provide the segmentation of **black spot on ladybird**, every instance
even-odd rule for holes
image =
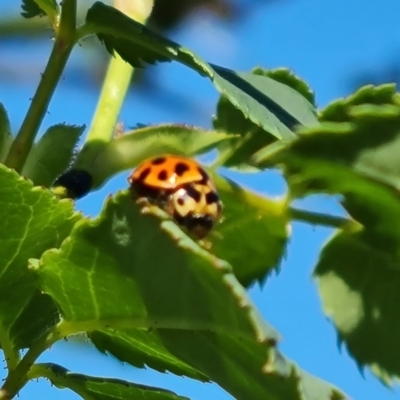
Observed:
[[[159,180],[163,181],[167,180],[168,176],[168,174],[166,170],[163,170],[159,172],[158,177]]]
[[[151,170],[150,168],[145,168],[140,174],[138,178],[139,181],[144,181],[147,177],[150,174]]]
[[[184,199],[182,198],[178,198],[177,203],[181,206],[185,205],[184,204]]]
[[[206,197],[206,201],[208,205],[215,203],[217,203],[219,201],[219,197],[218,194],[213,191],[207,193],[205,197]]]
[[[202,180],[198,183],[200,183],[204,184],[208,182],[209,178],[208,174],[200,167],[198,167],[198,170],[202,177]]]
[[[159,165],[163,164],[166,160],[166,157],[159,157],[154,159],[150,162],[154,165]]]
[[[201,198],[201,193],[194,188],[195,187],[189,186],[187,188],[186,186],[186,191],[188,196],[189,196],[197,202],[199,202]]]
[[[185,172],[189,170],[189,166],[187,164],[180,162],[178,162],[175,166],[175,172],[178,176],[182,176]]]

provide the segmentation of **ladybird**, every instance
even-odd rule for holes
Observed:
[[[213,182],[205,171],[195,160],[175,155],[164,155],[148,159],[139,165],[127,179],[133,193],[166,211],[179,225],[183,226],[200,239],[204,238],[210,231],[214,225],[221,217],[223,206]]]

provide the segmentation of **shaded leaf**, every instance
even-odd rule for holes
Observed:
[[[399,327],[396,321],[398,298],[395,286],[400,268],[400,230],[397,222],[400,218],[399,188],[400,166],[396,150],[400,144],[400,101],[391,84],[378,87],[367,86],[348,98],[335,102],[321,113],[322,122],[320,127],[303,130],[298,140],[273,154],[264,163],[280,163],[284,168],[292,194],[297,197],[313,193],[340,194],[342,205],[356,222],[349,224],[343,233],[337,234],[324,249],[315,272],[326,312],[333,320],[340,336],[359,365],[368,365],[381,379],[388,381],[393,377],[399,377],[400,365],[395,359],[399,351],[396,340]]]
[[[12,142],[12,137],[10,124],[6,110],[3,105],[3,104],[0,103],[0,162],[4,160],[7,154]]]
[[[289,230],[286,199],[277,199],[273,200],[256,194],[239,186],[226,178],[216,177],[214,178],[219,194],[224,204],[224,212],[222,222],[217,224],[210,236],[211,248],[214,253],[231,264],[236,278],[245,286],[249,286],[256,281],[262,283],[272,271],[277,269],[284,254],[289,234]]]
[[[148,210],[152,215],[143,215],[124,192],[116,197],[108,199],[106,207],[101,217],[93,221],[83,221],[76,226],[69,240],[64,243],[59,251],[46,252],[37,271],[38,283],[44,292],[52,296],[59,307],[64,319],[58,328],[61,332],[64,324],[71,335],[75,329],[81,331],[104,330],[110,334],[112,330],[123,331],[138,330],[161,341],[169,353],[176,357],[218,383],[237,398],[265,399],[308,399],[303,396],[303,382],[296,367],[281,356],[276,348],[276,332],[262,320],[246,293],[231,273],[229,265],[201,248],[183,233],[168,217],[154,206]],[[326,384],[329,399],[340,392]]]
[[[128,17],[123,13],[117,9],[99,2],[95,2],[92,7],[88,10],[86,18],[86,23],[91,26],[93,31],[105,45],[108,50],[112,55],[115,49],[127,62],[129,57],[130,64],[135,67],[141,67],[143,62],[151,64],[164,61],[170,61],[176,54],[175,43],[159,36],[143,25]],[[137,40],[130,40],[131,36]],[[123,36],[120,32],[124,32]]]
[[[104,353],[109,352],[119,360],[130,364],[138,368],[150,367],[160,372],[165,372],[169,371],[177,375],[190,377],[204,382],[209,380],[205,375],[173,355],[163,343],[160,337],[156,335],[151,335],[147,332],[143,330],[116,331],[108,330],[95,331],[88,334],[88,336],[99,350]]]
[[[252,155],[261,148],[268,144],[272,143],[275,139],[272,135],[270,135],[261,128],[245,117],[242,111],[233,106],[231,102],[226,97],[221,96],[217,105],[217,114],[213,121],[215,129],[225,132],[236,134],[228,141],[223,142],[218,146],[219,156],[217,163],[227,167],[236,168],[247,171],[258,170],[249,165]]]
[[[350,353],[360,366],[369,366],[375,374],[388,385],[394,377],[400,377],[400,347],[398,341],[400,330],[400,322],[398,318],[400,311],[400,259],[398,251],[390,253],[381,251],[379,244],[371,243],[365,240],[363,232],[336,234],[324,248],[314,274],[317,280],[325,312],[333,321],[337,330],[341,342],[345,343]]]
[[[73,213],[72,203],[68,201],[57,201],[49,191],[38,188],[33,188],[30,182],[20,177],[15,173],[0,165],[0,218],[3,222],[0,226],[0,259],[6,261],[0,264],[0,285],[2,289],[0,293],[0,341],[3,348],[16,349],[28,347],[34,338],[53,325],[59,314],[50,298],[35,288],[33,278],[28,269],[28,259],[34,257],[39,258],[44,251],[51,248],[58,247],[68,234],[79,216]]]
[[[49,187],[60,174],[66,170],[71,163],[74,155],[75,148],[86,126],[79,127],[71,125],[59,124],[50,127],[40,139],[33,147],[27,159],[21,174],[32,180],[35,185],[41,185]]]
[[[124,400],[131,399],[154,400],[190,400],[185,397],[179,396],[172,392],[167,390],[129,382],[123,380],[110,378],[96,377],[81,374],[73,373],[58,365],[49,363],[36,365],[33,368],[36,374],[47,378],[55,385],[59,388],[69,388],[84,399],[109,400]]]

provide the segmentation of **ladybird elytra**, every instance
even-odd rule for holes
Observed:
[[[181,156],[167,154],[151,158],[146,160],[138,166],[128,178],[132,191],[135,195],[146,199],[171,215],[177,223],[183,226],[200,239],[204,238],[221,217],[223,206],[214,184],[204,169],[195,160]]]

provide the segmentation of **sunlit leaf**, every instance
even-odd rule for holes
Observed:
[[[303,80],[299,77],[294,74],[294,72],[289,69],[285,68],[280,68],[269,70],[258,67],[251,71],[255,74],[263,76],[267,76],[292,88],[301,94],[312,106],[316,107],[315,95],[308,84]],[[311,120],[312,125],[315,122]],[[315,111],[312,113],[316,114]]]
[[[59,251],[49,251],[45,253],[36,272],[41,289],[55,300],[71,333],[75,330],[102,331],[112,335],[113,330],[129,333],[137,330],[163,343],[165,355],[172,354],[171,363],[177,358],[181,360],[181,368],[186,364],[218,383],[236,398],[267,399],[314,399],[313,395],[304,396],[306,383],[296,366],[282,357],[276,348],[277,337],[275,332],[260,316],[252,304],[245,291],[232,274],[229,265],[200,247],[188,237],[163,213],[157,212],[155,206],[148,210],[152,215],[143,215],[125,192],[109,199],[101,217],[93,221],[84,221],[75,228],[69,240],[64,243]],[[320,399],[343,398],[337,390],[325,383],[326,394]],[[113,354],[113,345],[105,350]]]
[[[222,131],[238,134],[238,137],[234,137],[230,142],[225,142],[219,147],[220,157],[222,161],[217,161],[219,165],[238,168],[242,171],[257,171],[252,162],[252,156],[262,148],[274,142],[276,138],[267,132],[258,125],[251,121],[240,109],[235,107],[225,96],[221,96],[217,106],[217,113],[213,121],[215,128]],[[309,101],[309,105],[304,101],[296,103],[289,99],[284,98],[280,99],[281,104],[294,115],[306,125],[311,125],[316,124],[316,115],[315,111],[309,114],[309,119],[304,119],[302,114],[310,112],[310,104],[314,105],[314,99],[313,94],[305,82],[298,78],[289,70],[283,68],[274,70],[264,70],[260,68],[256,68],[252,73],[258,75],[267,77],[282,83],[298,91],[305,99]],[[278,100],[280,96],[285,96],[285,91],[275,91],[274,99]]]
[[[13,348],[18,348],[28,347],[37,336],[53,325],[59,314],[51,299],[36,289],[34,285],[33,278],[28,269],[28,258],[39,258],[44,251],[59,246],[69,233],[74,223],[79,219],[78,215],[73,213],[72,203],[68,201],[57,201],[50,192],[37,187],[33,189],[30,182],[20,177],[15,173],[0,165],[0,217],[3,222],[0,226],[0,259],[4,261],[0,265],[0,284],[2,288],[0,292],[0,342],[2,347]]]

